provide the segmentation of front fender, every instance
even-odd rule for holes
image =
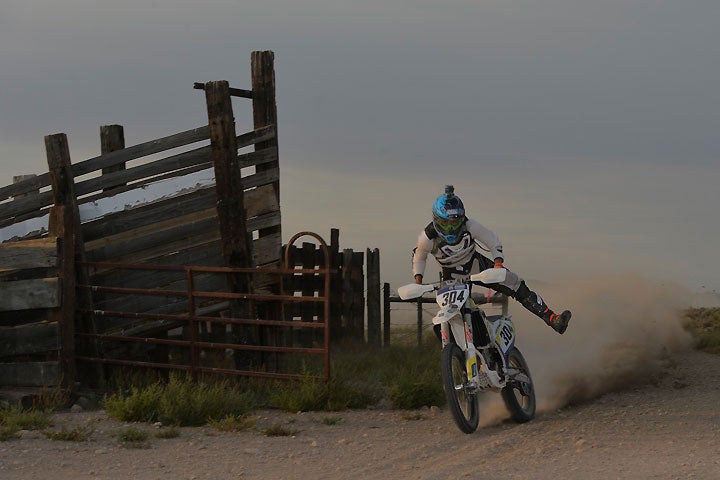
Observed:
[[[446,323],[452,332],[455,342],[462,351],[467,351],[467,344],[463,319],[460,309],[454,308],[447,308],[445,309],[441,309],[433,319],[433,324],[438,325],[444,324]]]
[[[432,321],[433,325],[438,325],[447,322],[451,321],[455,317],[461,315],[461,311],[456,308],[444,308],[439,311]]]

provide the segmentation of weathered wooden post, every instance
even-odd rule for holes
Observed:
[[[45,145],[54,205],[63,207],[63,216],[70,217],[63,220],[63,235],[66,242],[73,242],[74,247],[75,261],[85,261],[84,244],[78,207],[74,189],[74,180],[67,138],[64,133],[45,136]],[[92,316],[88,315],[77,316],[78,304],[81,308],[92,311],[92,293],[84,289],[78,295],[76,305],[62,307],[72,309],[75,314],[75,332],[96,334],[96,328]],[[89,366],[77,370],[79,377],[91,386],[101,386],[104,381],[103,370],[100,364],[94,363]],[[96,339],[88,342],[78,342],[75,349],[78,354],[95,358],[100,357]],[[78,268],[75,272],[78,283],[86,285],[89,283],[86,268]]]
[[[254,128],[258,129],[270,125],[277,125],[277,112],[275,86],[274,55],[273,51],[254,51],[251,55],[252,99]],[[255,144],[256,151],[271,147],[278,148],[278,136],[276,128],[276,135],[270,140]],[[279,154],[274,161],[256,166],[256,171],[260,172],[279,168]],[[270,234],[282,232],[280,224],[260,231],[260,237]],[[278,203],[280,199],[279,175],[277,180],[272,184]]]
[[[125,148],[124,131],[122,125],[106,125],[100,127],[101,147],[101,154],[104,155],[117,150],[121,150]],[[125,170],[125,163],[120,163],[110,167],[102,168],[102,174],[104,175],[115,172]],[[120,182],[117,184],[109,187],[103,190],[105,191],[110,191],[124,185],[124,182]]]
[[[215,174],[218,218],[219,222],[224,263],[229,267],[244,268],[251,266],[252,258],[246,226],[246,216],[240,166],[238,159],[236,133],[228,81],[214,81],[205,84],[205,88],[211,146],[211,154]],[[258,335],[256,329],[249,326],[235,326],[233,331],[237,336],[238,344],[258,345]],[[251,282],[247,274],[229,274],[230,290],[236,293],[251,293]],[[232,316],[236,318],[251,318],[251,307],[248,302],[232,301]],[[249,368],[253,355],[240,351],[235,351],[236,367],[243,369]],[[222,335],[216,328],[214,335]]]
[[[383,347],[389,347],[391,342],[390,337],[391,330],[390,323],[390,317],[391,313],[390,304],[390,283],[384,283],[383,286]]]
[[[49,321],[57,323],[59,329],[60,345],[59,358],[60,380],[62,388],[69,390],[73,388],[76,379],[75,344],[76,273],[75,262],[75,245],[73,235],[73,216],[66,213],[66,206],[58,205],[50,208],[48,231],[49,236],[58,238],[58,247],[60,255],[58,262],[58,271],[60,280],[61,296],[60,307],[50,311]]]
[[[417,341],[418,347],[422,347],[422,339],[423,319],[422,314],[423,316],[423,307],[422,296],[417,301]]]
[[[275,87],[274,55],[273,51],[252,51],[251,56],[251,72],[253,123],[255,130],[270,125],[276,125],[276,134],[272,139],[255,144],[255,152],[269,148],[273,148],[277,151],[278,146],[276,92]],[[256,165],[256,173],[266,172],[271,173],[274,169],[276,180],[271,183],[278,206],[280,201],[279,168],[279,155],[276,155],[275,160],[267,163]],[[282,315],[281,305],[277,302],[258,304],[258,314],[262,317],[268,319],[280,319]],[[259,229],[257,235],[258,240],[271,235],[281,236],[281,221],[276,225]],[[267,285],[272,292],[279,293],[279,284]],[[259,333],[262,338],[267,337],[267,328],[260,328]]]
[[[381,347],[381,319],[380,296],[380,272],[379,251],[377,248],[372,250],[368,248],[366,251],[367,273],[367,332],[368,344],[374,347]]]
[[[343,282],[340,273],[339,234],[339,229],[331,228],[330,257],[328,265],[332,271],[331,280],[330,318],[329,320],[330,336],[333,340],[339,337],[342,327],[342,296]]]

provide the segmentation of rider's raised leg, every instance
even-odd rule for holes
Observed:
[[[559,314],[554,313],[539,295],[528,288],[523,280],[513,297],[528,310],[544,320],[546,324],[550,326],[558,333],[563,334],[567,328],[571,317],[571,313],[568,309]]]

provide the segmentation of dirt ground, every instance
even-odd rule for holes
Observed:
[[[535,420],[520,426],[509,421],[496,398],[485,405],[481,426],[475,434],[465,435],[456,428],[447,409],[434,408],[409,411],[382,409],[336,412],[287,413],[275,411],[258,411],[256,428],[237,433],[223,433],[209,427],[182,428],[179,438],[162,439],[151,436],[149,448],[131,449],[119,445],[116,432],[129,426],[109,419],[102,411],[56,414],[54,430],[93,423],[94,432],[86,442],[51,441],[38,432],[22,432],[22,438],[0,443],[0,479],[220,479],[227,478],[270,479],[419,479],[470,478],[497,479],[720,479],[720,356],[684,350],[667,359],[653,383],[625,387],[575,405],[539,412]],[[266,437],[261,431],[275,424],[296,432],[291,436]],[[155,432],[161,427],[138,423],[134,427]]]

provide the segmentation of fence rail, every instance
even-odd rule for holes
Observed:
[[[81,262],[81,266],[97,269],[123,269],[155,272],[170,271],[183,273],[186,279],[186,289],[180,290],[131,288],[98,285],[78,285],[78,288],[114,294],[157,296],[163,297],[174,296],[187,298],[187,309],[185,313],[165,314],[153,314],[126,311],[104,310],[80,311],[92,315],[100,323],[111,318],[128,318],[136,321],[130,334],[124,329],[114,334],[104,333],[100,334],[80,333],[77,337],[102,342],[108,352],[107,343],[114,342],[172,346],[186,349],[189,354],[179,356],[188,359],[185,363],[166,360],[153,362],[129,359],[130,353],[124,352],[121,358],[110,358],[106,355],[96,357],[79,355],[77,361],[110,365],[182,370],[196,376],[200,373],[220,373],[232,375],[290,379],[303,377],[304,373],[293,373],[202,365],[201,353],[211,351],[241,351],[282,354],[309,354],[322,355],[324,363],[322,380],[329,381],[329,336],[324,334],[325,341],[323,347],[303,347],[288,345],[251,345],[227,341],[210,341],[200,335],[201,326],[213,325],[218,326],[226,333],[231,333],[233,325],[242,325],[280,329],[318,329],[327,332],[329,328],[329,297],[327,293],[317,296],[302,296],[283,294],[267,294],[202,291],[195,289],[195,275],[202,273],[224,274],[273,275],[281,277],[301,275],[311,275],[321,277],[325,292],[329,292],[330,268],[245,268],[118,264],[97,262]],[[195,302],[197,298],[220,300],[238,299],[256,302],[313,302],[322,304],[326,313],[320,322],[293,321],[225,316],[220,317],[197,314]],[[166,339],[169,330],[182,329],[183,339]],[[138,321],[143,322],[148,328],[144,331]],[[155,337],[159,329],[165,336]],[[165,322],[161,327],[157,323],[157,319]],[[223,307],[227,310],[228,303],[223,303]]]

